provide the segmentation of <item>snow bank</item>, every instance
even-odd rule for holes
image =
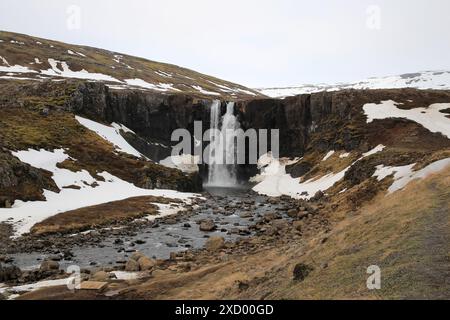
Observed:
[[[196,156],[183,154],[183,155],[174,156],[170,156],[160,161],[159,164],[171,168],[175,168],[187,173],[199,172],[198,162],[199,164],[199,156]]]
[[[140,152],[135,149],[124,139],[120,133],[120,130],[125,130],[123,131],[135,133],[124,126],[120,124],[113,123],[111,127],[99,123],[79,116],[75,116],[76,120],[82,125],[92,131],[96,132],[100,136],[115,146],[116,150],[130,154],[139,158],[144,156]]]
[[[52,152],[44,150],[39,151],[30,149],[30,150],[16,152],[12,153],[23,162],[27,163],[34,167],[44,169],[53,173],[53,178],[55,182],[61,190],[58,194],[48,190],[44,190],[44,195],[47,201],[36,201],[24,202],[19,200],[15,202],[12,208],[0,208],[0,222],[8,222],[13,224],[15,228],[15,236],[19,236],[30,231],[31,227],[35,224],[44,220],[49,217],[63,212],[114,201],[123,200],[130,197],[143,196],[158,196],[183,200],[186,201],[197,195],[190,193],[181,193],[176,191],[157,189],[151,190],[139,188],[130,183],[125,181],[106,172],[99,173],[106,181],[97,181],[90,174],[84,170],[77,172],[73,172],[69,170],[56,168],[57,164],[69,158],[63,149],[59,149]],[[76,185],[82,189],[64,189],[63,186]],[[91,186],[92,182],[96,182],[98,186]]]
[[[121,81],[111,76],[99,73],[91,73],[85,70],[77,71],[71,71],[68,65],[65,61],[60,61],[49,58],[48,61],[52,69],[45,70],[41,70],[41,74],[49,76],[55,76],[69,78],[73,78],[91,80],[100,81],[117,82],[121,83]],[[62,69],[57,68],[59,63]]]
[[[450,108],[450,103],[443,103],[433,104],[426,108],[416,108],[408,110],[404,110],[397,107],[400,103],[390,100],[386,101],[383,101],[379,104],[366,104],[362,107],[367,117],[367,123],[369,123],[376,119],[397,118],[403,118],[411,120],[421,125],[430,131],[435,133],[438,132],[450,138],[450,119],[445,116],[447,115],[439,111]]]
[[[194,89],[204,94],[209,95],[220,95],[220,93],[209,91],[208,91],[200,86],[198,85],[196,85],[191,87],[195,88]]]
[[[0,72],[11,73],[35,73],[37,72],[33,70],[23,66],[17,65],[11,66],[8,62],[4,57],[0,56],[0,60],[4,66],[0,66]]]
[[[0,294],[2,294],[6,292],[13,293],[17,293],[15,292],[21,293],[33,291],[35,291],[39,289],[58,286],[64,286],[68,285],[72,280],[73,282],[73,277],[69,277],[67,278],[60,279],[54,280],[50,280],[42,281],[35,283],[18,286],[10,287],[0,287]],[[12,296],[14,297],[12,298],[16,297],[18,296]]]
[[[360,160],[383,150],[385,146],[379,145],[365,154],[359,159],[353,163],[348,167],[337,173],[329,173],[321,177],[316,177],[303,182],[301,178],[294,178],[289,174],[286,173],[285,166],[295,163],[300,159],[291,160],[287,159],[276,159],[272,157],[271,153],[262,156],[258,162],[258,167],[262,172],[258,175],[254,177],[249,181],[259,183],[253,187],[254,191],[268,196],[275,197],[286,195],[296,199],[310,199],[319,191],[325,191],[330,188],[344,177],[346,173],[354,163]]]
[[[377,178],[378,182],[389,176],[393,175],[394,183],[389,187],[388,192],[391,193],[403,189],[407,184],[413,180],[417,179],[421,179],[426,177],[431,174],[438,172],[442,170],[446,167],[450,165],[450,158],[440,160],[430,164],[424,168],[415,172],[411,169],[416,165],[414,164],[404,166],[392,167],[380,165],[376,167],[376,171],[373,176]]]

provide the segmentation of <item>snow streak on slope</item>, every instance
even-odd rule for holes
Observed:
[[[115,146],[116,150],[130,154],[139,158],[144,156],[140,152],[135,149],[124,139],[120,133],[120,130],[124,130],[126,132],[133,132],[129,129],[122,125],[116,124],[115,123],[110,127],[88,119],[76,116],[76,120],[82,125],[92,131],[96,132],[100,136]]]
[[[424,72],[413,73],[396,76],[373,78],[353,83],[321,84],[314,85],[310,84],[290,87],[278,88],[260,88],[256,90],[268,96],[275,98],[283,98],[289,96],[293,96],[301,94],[307,94],[324,91],[335,91],[349,89],[385,89],[408,88],[425,89],[450,90],[450,71],[426,71]]]
[[[398,108],[397,106],[402,104],[391,100],[383,101],[379,104],[367,104],[363,106],[364,113],[367,115],[367,123],[369,123],[376,119],[397,118],[403,118],[411,120],[421,125],[432,132],[439,132],[450,138],[450,118],[447,118],[445,113],[441,112],[443,110],[450,109],[450,103],[445,103],[433,104],[426,108],[416,108],[407,110]]]
[[[57,214],[63,212],[114,201],[122,200],[130,197],[143,196],[159,196],[187,201],[196,194],[189,193],[183,193],[171,190],[161,190],[157,189],[151,190],[139,188],[130,183],[125,181],[106,172],[99,173],[104,179],[104,181],[96,180],[86,171],[73,172],[69,170],[57,168],[57,164],[69,158],[63,149],[57,149],[52,152],[41,149],[40,151],[30,149],[12,153],[23,162],[27,163],[34,167],[44,169],[53,173],[53,179],[61,191],[57,193],[48,190],[44,190],[44,195],[47,201],[33,201],[25,202],[16,200],[12,208],[0,209],[0,222],[12,222],[15,228],[15,236],[19,236],[30,231],[31,227],[35,224],[44,220],[49,217]],[[79,190],[68,188],[62,188],[68,186],[76,186],[80,188]]]
[[[404,166],[394,167],[385,166],[381,165],[377,166],[376,171],[373,176],[377,178],[378,182],[389,176],[393,175],[394,183],[388,188],[389,194],[402,189],[410,182],[416,179],[424,178],[431,174],[438,172],[444,169],[448,166],[450,166],[450,158],[449,158],[434,162],[422,169],[415,172],[413,170],[414,164]]]

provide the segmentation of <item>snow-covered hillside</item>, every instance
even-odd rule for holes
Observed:
[[[0,31],[0,80],[25,80],[42,81],[46,80],[59,81],[66,79],[77,79],[81,80],[103,82],[113,89],[134,89],[173,93],[183,93],[203,97],[221,97],[228,99],[252,98],[262,96],[259,92],[237,84],[223,80],[174,65],[144,59],[106,50],[69,44],[13,33]]]
[[[257,90],[263,94],[275,98],[283,98],[289,96],[293,96],[301,94],[306,94],[324,91],[337,91],[347,89],[391,89],[408,88],[425,89],[448,90],[450,89],[450,71],[423,71],[425,72],[412,73],[393,76],[374,78],[370,78],[366,80],[350,83],[324,84],[309,84],[291,87],[269,88],[258,88]]]

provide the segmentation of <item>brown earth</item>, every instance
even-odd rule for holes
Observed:
[[[134,197],[123,200],[110,202],[98,205],[86,207],[61,213],[51,217],[41,222],[34,225],[31,230],[31,234],[37,236],[57,233],[61,234],[74,233],[94,229],[113,224],[118,224],[144,217],[158,214],[158,208],[154,203],[166,204],[173,203],[179,203],[179,200],[167,198],[150,196],[144,196],[142,197]]]

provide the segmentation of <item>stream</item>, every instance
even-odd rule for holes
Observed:
[[[280,211],[279,205],[269,204],[266,197],[257,195],[252,192],[246,187],[234,188],[208,187],[205,193],[206,201],[193,210],[193,214],[179,219],[175,224],[160,223],[150,226],[146,226],[128,236],[112,235],[95,244],[86,245],[80,244],[69,248],[74,256],[68,260],[59,260],[60,266],[66,268],[71,265],[76,265],[83,269],[95,266],[107,266],[116,267],[124,264],[132,252],[139,251],[149,257],[160,259],[168,259],[171,252],[178,252],[190,249],[202,248],[209,236],[221,236],[227,241],[236,241],[238,238],[252,236],[248,228],[268,212]],[[14,264],[24,270],[36,269],[44,259],[54,256],[37,252],[32,253],[20,253],[11,255],[14,260]],[[217,227],[215,231],[209,232],[201,231],[198,222],[205,219],[213,219]]]

